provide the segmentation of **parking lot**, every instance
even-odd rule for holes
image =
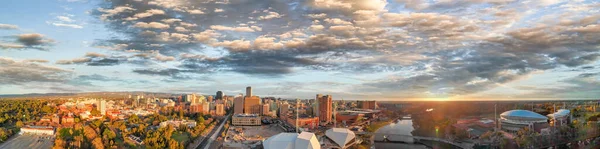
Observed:
[[[0,145],[0,149],[48,149],[52,148],[53,144],[54,137],[53,136],[43,135],[45,136],[40,135],[36,135],[26,134],[20,135],[18,134],[12,138],[1,144]]]

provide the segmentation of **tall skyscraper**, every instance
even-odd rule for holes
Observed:
[[[245,97],[244,100],[244,113],[247,114],[260,114],[261,109],[261,105],[260,98],[257,96],[253,96],[249,97]]]
[[[97,110],[101,112],[101,115],[105,115],[106,113],[106,101],[104,100],[100,100],[99,102],[98,100]]]
[[[224,95],[222,91],[217,91],[216,94],[216,98],[214,99],[218,100],[222,100]]]
[[[223,116],[225,114],[224,109],[224,104],[218,103],[220,104],[216,104],[215,113],[217,116]]]
[[[247,86],[249,87],[246,87],[246,97],[252,97],[252,90],[251,86]]]
[[[234,98],[234,114],[243,114],[244,112],[244,97],[241,95],[239,95]]]
[[[287,102],[283,102],[281,106],[280,107],[280,111],[279,113],[280,119],[284,120],[287,119],[288,112],[289,108],[289,104]]]
[[[316,96],[316,100],[318,100],[319,108],[319,118],[321,121],[322,122],[329,123],[331,122],[332,114],[332,96],[330,95],[325,95],[317,94]]]

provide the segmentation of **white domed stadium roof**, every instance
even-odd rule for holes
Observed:
[[[263,143],[263,145],[264,149],[320,149],[320,145],[316,137],[313,133],[305,132],[300,133],[302,134],[292,133],[281,133],[270,137],[266,140]]]
[[[355,138],[355,133],[352,131],[348,129],[344,128],[334,128],[327,130],[325,134],[327,135],[326,136],[332,140],[341,147],[343,147],[353,139]]]
[[[295,149],[320,149],[320,144],[316,137],[314,133],[306,132],[302,132],[302,133],[298,135],[298,137],[295,142]]]
[[[549,119],[547,117],[531,111],[525,110],[511,110],[509,111],[503,112],[500,116],[507,119],[526,119],[541,120],[545,120]]]
[[[560,109],[556,112],[548,115],[549,117],[558,118],[564,117],[569,115],[570,114],[570,110],[564,109]]]

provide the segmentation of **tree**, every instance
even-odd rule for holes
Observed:
[[[15,124],[16,127],[20,128],[24,126],[23,122],[21,121],[17,121]]]
[[[95,108],[94,108],[90,111],[91,115],[96,116],[100,116],[101,114],[101,112]]]
[[[200,124],[204,124],[205,120],[202,116],[198,116],[200,117],[197,117],[196,121]]]
[[[52,113],[53,113],[53,112],[52,108],[46,105],[44,105],[41,110],[43,112],[47,114]]]
[[[137,124],[137,123],[141,122],[141,119],[135,114],[134,114],[130,116],[128,120],[129,123]]]

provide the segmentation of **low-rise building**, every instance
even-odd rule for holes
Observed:
[[[183,125],[187,126],[188,128],[192,128],[196,126],[196,122],[195,121],[187,120],[167,120],[169,121],[161,122],[159,126],[162,128],[163,127],[168,127],[166,126],[171,125],[177,128],[178,127],[182,126]]]
[[[318,127],[319,123],[319,117],[316,117],[304,114],[305,115],[299,115],[299,117],[297,120],[298,125],[302,128],[315,129]],[[291,126],[296,127],[296,119],[295,115],[288,118],[287,121]]]
[[[232,117],[232,125],[237,126],[260,126],[261,124],[261,117],[255,114],[237,114]]]
[[[55,131],[56,130],[52,127],[48,126],[27,126],[20,128],[20,133],[36,134],[41,135],[54,135]]]

